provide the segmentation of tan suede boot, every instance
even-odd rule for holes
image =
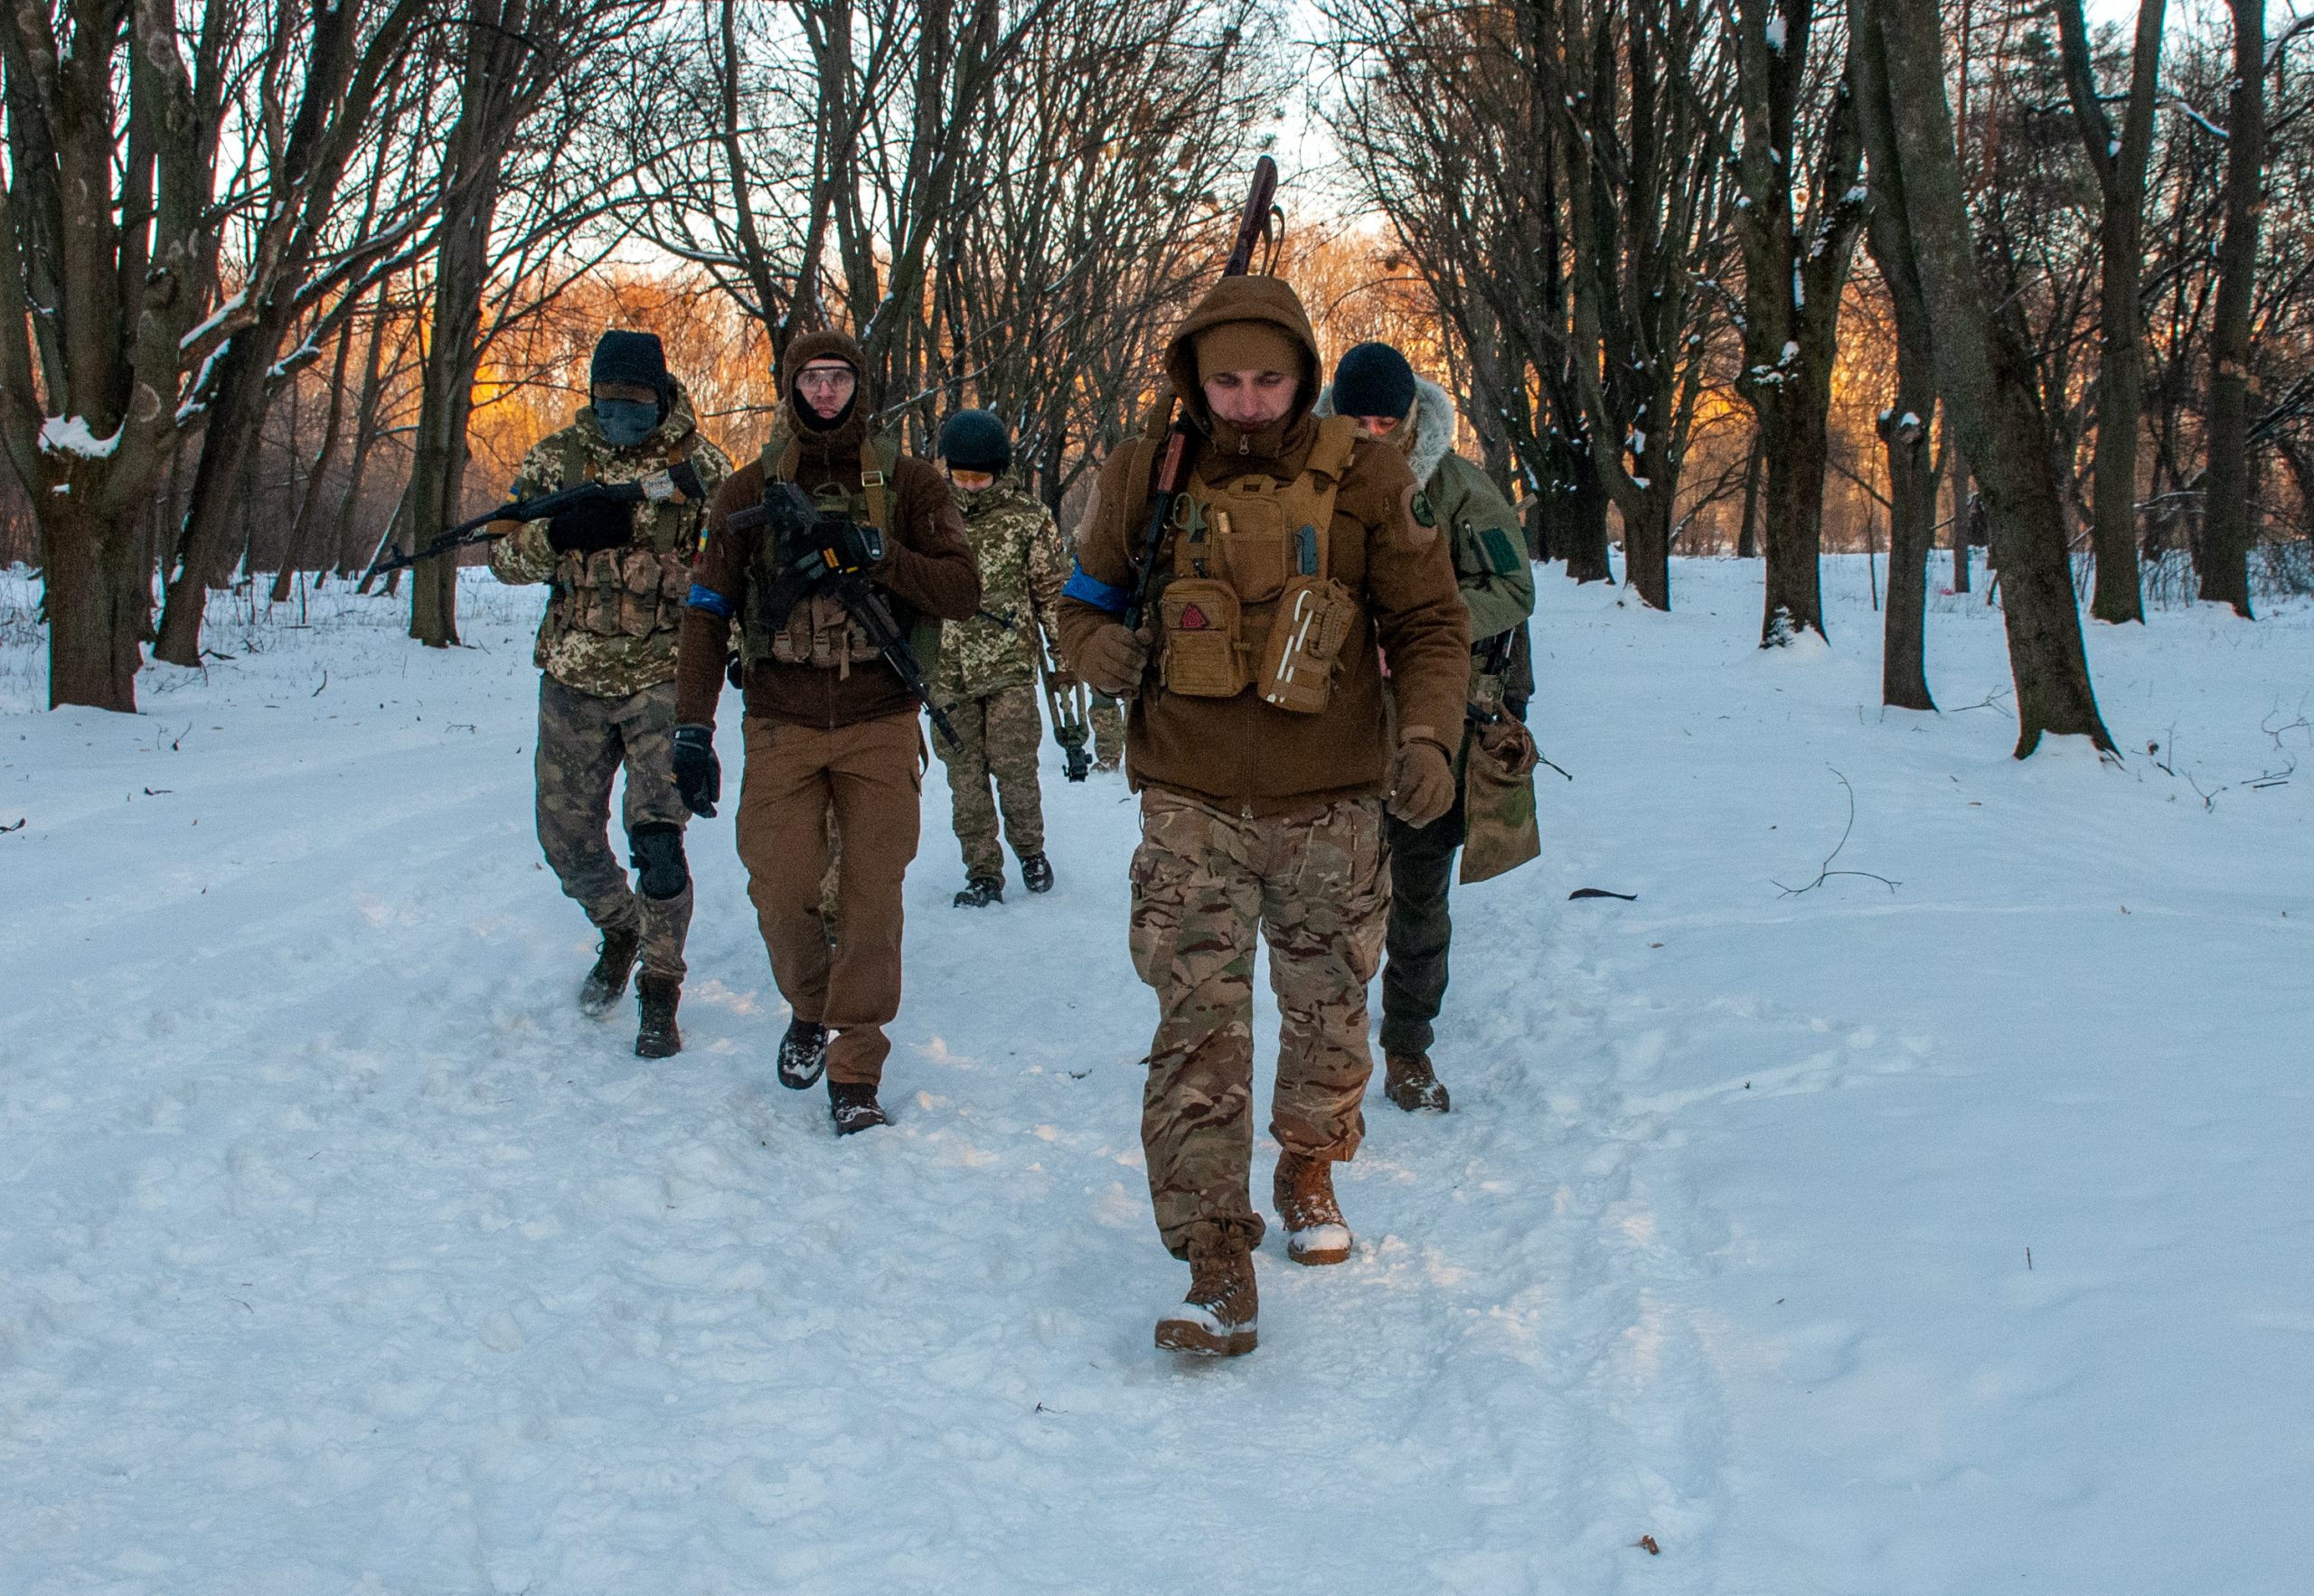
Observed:
[[[1274,1198],[1281,1221],[1288,1232],[1288,1257],[1297,1263],[1314,1265],[1340,1263],[1350,1257],[1353,1240],[1332,1188],[1330,1160],[1307,1159],[1282,1151],[1274,1178]]]
[[[1437,1078],[1426,1054],[1386,1054],[1385,1097],[1405,1111],[1446,1113],[1450,1106],[1448,1091]]]
[[[1241,1239],[1217,1234],[1194,1237],[1189,1245],[1192,1278],[1188,1296],[1180,1308],[1157,1321],[1154,1344],[1160,1348],[1199,1356],[1236,1357],[1253,1351],[1257,1344],[1257,1291],[1250,1251]]]

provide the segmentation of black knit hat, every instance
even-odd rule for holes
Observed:
[[[593,352],[589,375],[590,386],[608,382],[626,383],[650,388],[659,398],[663,409],[672,399],[672,381],[659,335],[645,332],[613,329],[603,333]]]
[[[1412,410],[1416,396],[1416,376],[1406,359],[1397,349],[1377,341],[1355,345],[1341,357],[1332,381],[1332,407],[1337,415],[1354,417],[1371,416],[1404,419]]]
[[[962,409],[950,417],[940,430],[937,453],[950,466],[1000,474],[1011,466],[1011,448],[1008,431],[999,417],[985,409]]]

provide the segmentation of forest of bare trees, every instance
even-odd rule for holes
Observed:
[[[2215,599],[2249,615],[2263,596],[2314,586],[2313,21],[2261,0],[1328,0],[1293,13],[1244,0],[352,0],[301,11],[215,0],[34,0],[1,11],[0,559],[30,561],[42,577],[52,700],[130,710],[145,658],[196,664],[209,596],[243,586],[278,603],[487,503],[529,442],[566,418],[595,335],[612,324],[660,331],[712,435],[742,456],[762,439],[774,354],[798,331],[834,319],[859,331],[892,421],[921,446],[947,407],[982,402],[1015,423],[1030,485],[1057,508],[1143,412],[1157,343],[1205,278],[1257,150],[1303,155],[1284,258],[1333,352],[1365,335],[1398,341],[1468,397],[1465,441],[1522,500],[1534,552],[1579,581],[1622,578],[1650,606],[1677,603],[1677,555],[1758,558],[1764,645],[1827,631],[1817,572],[1826,550],[1867,551],[1885,573],[1884,697],[1929,709],[1922,615],[1938,585],[1999,603],[2016,673],[2021,753],[2047,730],[2103,743],[2082,627],[2140,621],[2148,600]],[[426,643],[457,641],[455,570],[434,560],[392,596]]]

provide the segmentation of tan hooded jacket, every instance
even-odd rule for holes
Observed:
[[[903,455],[892,472],[886,558],[867,577],[892,596],[895,620],[905,636],[918,614],[953,622],[974,615],[981,601],[981,581],[957,508],[938,469],[926,460]],[[729,531],[730,514],[765,499],[764,464],[757,458],[734,471],[711,502],[679,648],[678,720],[710,724],[724,677],[730,626],[749,606],[748,587],[761,529]],[[830,729],[912,710],[919,702],[882,663],[844,671],[761,659],[748,666],[743,682],[747,710],[751,715]],[[860,347],[842,332],[823,331],[802,335],[790,344],[780,369],[784,398],[774,432],[797,440],[795,481],[808,492],[832,483],[857,488],[873,398],[862,380],[849,416],[828,431],[805,428],[795,417],[795,377],[812,360],[831,356],[864,369]]]
[[[1462,740],[1469,665],[1468,620],[1445,540],[1410,513],[1416,486],[1401,450],[1360,437],[1336,494],[1328,559],[1330,572],[1359,599],[1365,625],[1343,645],[1330,702],[1321,714],[1294,713],[1265,704],[1251,688],[1228,699],[1169,693],[1151,672],[1130,707],[1127,767],[1133,779],[1244,814],[1275,814],[1387,791],[1392,765],[1380,662],[1389,661],[1400,739],[1431,741],[1451,756]],[[1192,479],[1209,483],[1256,472],[1287,482],[1300,474],[1318,436],[1310,410],[1319,390],[1317,347],[1301,303],[1286,283],[1265,276],[1226,278],[1190,312],[1169,347],[1165,368],[1196,438]],[[1077,535],[1077,570],[1059,605],[1060,647],[1070,661],[1100,627],[1119,620],[1136,580],[1147,521],[1150,446],[1120,448],[1106,463]],[[1285,331],[1304,352],[1303,380],[1294,406],[1280,423],[1247,436],[1209,410],[1197,379],[1194,340],[1206,328],[1242,320],[1263,320]],[[1160,553],[1160,582],[1171,564],[1170,549]]]

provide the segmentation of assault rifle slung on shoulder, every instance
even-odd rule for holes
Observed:
[[[549,518],[585,503],[681,503],[703,502],[709,495],[694,467],[688,461],[681,461],[631,482],[614,483],[587,482],[533,499],[512,501],[447,530],[416,551],[389,555],[383,546],[356,590],[365,589],[375,577],[463,548],[493,541],[509,533],[486,530],[494,523],[503,521],[520,523]]]

